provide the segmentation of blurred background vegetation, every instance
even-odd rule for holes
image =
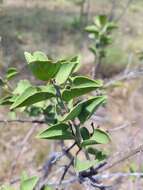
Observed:
[[[117,1],[115,6],[113,0],[87,0],[82,7],[83,0],[10,0],[2,0],[0,7],[0,58],[1,73],[11,65],[16,65],[20,68],[24,60],[23,51],[30,51],[41,50],[53,57],[59,57],[70,56],[78,53],[82,55],[83,62],[89,74],[91,70],[87,67],[94,61],[93,55],[89,52],[88,47],[89,42],[88,35],[84,30],[84,27],[92,22],[93,16],[100,14],[106,14],[115,17],[112,19],[118,20],[118,29],[113,33],[113,44],[108,48],[107,59],[103,61],[105,62],[103,70],[105,77],[108,77],[121,70],[127,63],[129,54],[135,54],[142,49],[143,37],[143,13],[142,11],[143,1],[139,0],[131,1],[128,6],[128,0],[123,0]]]

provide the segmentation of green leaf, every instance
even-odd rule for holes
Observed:
[[[18,95],[22,94],[27,88],[31,86],[30,82],[27,80],[20,80],[18,83],[16,88],[14,89],[13,94]]]
[[[84,140],[89,139],[90,138],[90,134],[87,128],[86,127],[82,127],[81,129],[80,127],[80,132],[83,139]]]
[[[95,155],[95,157],[98,161],[102,161],[106,159],[107,158],[107,154],[104,153],[106,152],[98,150],[92,147],[88,147],[87,150],[88,153],[94,155]]]
[[[81,145],[82,146],[84,146],[96,144],[106,144],[110,142],[111,141],[110,137],[108,133],[100,129],[94,129],[94,132],[92,136],[88,140],[84,140]]]
[[[16,98],[10,109],[14,109],[19,107],[28,106],[29,106],[38,102],[49,99],[50,98],[55,96],[56,94],[56,92],[53,86],[52,85],[48,85],[46,86],[42,86],[36,87],[32,86],[28,88],[26,88],[26,89],[21,95]]]
[[[60,123],[58,124],[51,126],[53,127],[48,128],[41,132],[38,136],[38,138],[43,139],[48,139],[63,140],[74,139],[73,135],[72,134],[69,130],[70,127],[68,127],[70,126],[64,123]]]
[[[92,53],[96,55],[97,53],[97,48],[94,46],[90,46],[89,49]]]
[[[21,181],[23,181],[29,179],[29,177],[26,171],[23,171],[21,177]]]
[[[56,62],[58,63],[54,63],[51,61],[37,61],[30,63],[29,66],[35,77],[40,80],[47,81],[53,78],[57,73],[60,68],[60,63]]]
[[[66,60],[62,63],[60,68],[57,74],[56,73],[56,77],[55,79],[57,83],[58,84],[62,84],[66,82],[68,78],[73,72],[75,70],[79,63],[79,57],[75,57],[75,60],[74,58],[71,60]]]
[[[103,87],[103,82],[100,80],[92,80],[87,77],[80,76],[73,78],[73,84],[71,88],[72,89],[66,89],[62,92],[62,96],[63,100],[68,101],[69,101],[74,98],[77,97],[81,96],[92,91]]]
[[[6,79],[9,80],[11,79],[18,74],[18,70],[17,72],[16,68],[12,67],[10,67],[7,72],[6,75]]]
[[[131,173],[133,173],[137,172],[138,168],[138,164],[134,163],[136,162],[131,162],[129,166],[129,169]]]
[[[0,105],[10,105],[14,102],[12,100],[12,96],[7,96],[0,99]]]
[[[81,172],[90,168],[93,166],[94,166],[99,162],[96,160],[88,161],[90,160],[83,161],[76,158],[75,161],[74,165],[75,169],[77,172]]]
[[[0,86],[3,86],[5,83],[3,79],[1,77],[0,79]]]
[[[27,52],[25,52],[25,57],[32,72],[35,77],[40,80],[47,81],[51,79],[56,75],[60,68],[61,64],[60,62],[56,62],[56,63],[51,60],[50,60],[42,55],[38,53],[38,55],[34,53],[33,56],[29,53]]]
[[[48,57],[42,52],[41,51],[37,51],[33,53],[33,55],[30,53],[26,52],[24,53],[26,61],[29,63],[36,61],[48,61]]]
[[[98,29],[96,25],[89,25],[91,26],[87,26],[85,29],[87,32],[92,33],[98,33]]]
[[[104,27],[104,26],[108,21],[108,19],[106,15],[99,15],[94,18],[94,23],[98,26],[96,27],[102,28],[100,27]]]
[[[33,177],[26,179],[22,181],[20,186],[20,190],[33,190],[37,183],[39,179],[37,178],[39,177]]]
[[[100,106],[106,102],[107,98],[106,96],[99,96],[92,98],[88,100],[81,102],[78,104],[65,116],[64,121],[73,120],[76,118],[78,118],[79,119],[81,123],[83,123],[91,117],[92,115],[98,108]]]

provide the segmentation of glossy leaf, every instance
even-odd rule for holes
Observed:
[[[52,125],[54,126],[48,128],[41,132],[38,136],[38,138],[43,139],[50,139],[61,140],[59,139],[64,140],[72,139],[74,138],[69,130],[69,125],[68,125],[64,123],[58,123],[60,124]]]
[[[99,88],[103,87],[103,82],[100,80],[92,80],[87,77],[80,76],[73,78],[73,84],[71,88],[72,89],[65,89],[62,94],[62,98],[66,101],[70,101],[72,99],[76,97],[78,97],[90,92]]]
[[[55,96],[56,94],[56,92],[54,88],[52,88],[54,87],[50,85],[48,86],[44,86],[36,87],[32,86],[28,88],[26,88],[26,89],[21,95],[16,98],[10,109],[14,109],[20,107],[33,105],[32,104],[45,100],[46,100],[50,98]]]
[[[94,132],[92,136],[88,140],[84,140],[81,145],[84,146],[96,144],[106,144],[110,142],[110,137],[108,133],[100,129],[94,129]]]

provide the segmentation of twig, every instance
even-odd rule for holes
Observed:
[[[133,1],[134,0],[128,0],[127,4],[126,5],[119,16],[114,20],[118,22],[120,20],[122,20],[120,19],[124,16],[130,5]]]
[[[25,146],[28,141],[32,135],[35,131],[38,125],[33,125],[27,133],[25,137],[21,143],[20,146],[20,151],[18,152],[16,157],[13,163],[12,164],[11,172],[10,177],[11,180],[11,176],[13,176],[13,174],[16,168],[18,160],[19,160]]]
[[[143,177],[143,173],[137,173],[139,172],[131,173],[125,173],[119,172],[117,173],[103,174],[99,174],[95,176],[94,177],[95,180],[99,180],[99,179],[101,180],[106,179],[110,179],[114,177],[114,178],[123,177],[132,177],[130,176],[139,177]],[[63,187],[69,184],[71,184],[79,181],[79,179],[76,175],[75,177],[70,178],[72,179],[62,181],[61,186],[60,184],[61,188],[63,185]],[[47,183],[46,185],[54,187],[59,186],[59,183]],[[85,179],[82,181],[84,182],[87,180]]]
[[[64,179],[65,176],[69,169],[73,164],[75,158],[73,157],[70,162],[65,169],[65,170],[60,180],[60,185]],[[77,151],[75,156],[77,156],[81,150],[81,148]]]
[[[110,159],[108,160],[106,165],[98,170],[98,172],[102,172],[115,166],[131,157],[137,154],[138,153],[143,151],[143,144],[141,145],[136,148],[131,150],[132,151],[124,152],[123,155],[118,156],[118,159],[114,161],[113,161]]]
[[[70,147],[65,150],[62,151],[64,152],[56,152],[51,154],[48,160],[44,165],[42,170],[44,171],[43,175],[41,176],[38,183],[37,184],[35,189],[38,190],[42,189],[45,185],[46,183],[46,179],[50,173],[50,172],[52,168],[57,162],[58,161],[70,151],[76,144],[74,142]]]
[[[131,80],[132,79],[141,77],[143,74],[143,68],[139,69],[135,69],[127,73],[122,73],[115,77],[111,79],[107,82],[106,81],[104,86],[107,87],[108,87],[117,83],[118,82],[120,82],[126,80]]]
[[[40,124],[45,124],[45,121],[43,120],[33,120],[19,119],[13,119],[15,120],[8,119],[4,119],[2,120],[1,118],[0,123],[16,123],[14,122],[21,123],[33,123],[37,124],[35,123]]]

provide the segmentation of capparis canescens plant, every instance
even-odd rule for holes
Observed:
[[[75,73],[80,65],[80,59],[78,56],[72,58],[60,60],[53,60],[48,58],[44,53],[37,51],[32,54],[25,51],[25,58],[32,73],[37,80],[43,81],[41,85],[34,85],[28,80],[20,80],[13,91],[9,82],[16,76],[18,72],[15,68],[9,68],[4,79],[1,79],[2,97],[0,100],[0,104],[9,106],[11,111],[20,110],[20,108],[31,116],[39,117],[42,116],[43,120],[47,127],[37,135],[38,138],[48,140],[71,141],[78,147],[78,151],[73,156],[74,160],[71,164],[75,171],[79,173],[86,170],[89,170],[105,159],[106,155],[101,151],[97,145],[102,144],[106,144],[110,142],[109,134],[100,128],[95,128],[93,123],[91,121],[93,114],[95,114],[98,108],[106,103],[107,99],[104,88],[103,82],[100,80],[93,80],[85,76],[77,76]],[[81,151],[86,159],[81,160],[78,155]],[[20,190],[32,190],[33,186],[26,188],[24,187]],[[100,91],[100,95],[94,93],[92,92],[97,90]],[[35,186],[38,178],[34,178],[35,183],[31,182]]]

